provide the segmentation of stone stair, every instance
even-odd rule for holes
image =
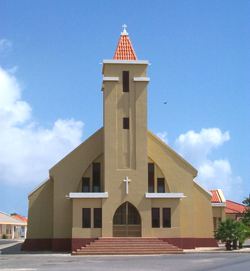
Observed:
[[[83,247],[72,252],[72,255],[130,255],[163,254],[179,254],[183,253],[183,250],[177,247],[157,238],[152,238],[130,237],[116,237],[112,238],[100,238]]]

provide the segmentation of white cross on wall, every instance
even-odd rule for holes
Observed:
[[[125,183],[126,190],[126,194],[128,194],[128,185],[130,181],[131,183],[131,180],[126,176],[124,180],[123,180]]]

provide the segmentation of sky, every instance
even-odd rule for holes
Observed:
[[[102,126],[102,84],[101,63],[103,59],[112,59],[123,24],[127,24],[127,30],[139,60],[149,60],[151,64],[148,70],[150,81],[148,92],[148,129],[155,133],[200,171],[196,179],[205,189],[221,188],[228,199],[240,202],[250,193],[250,142],[249,138],[250,130],[250,56],[249,52],[250,36],[250,1],[217,0],[137,1],[128,0],[124,1],[40,1],[16,1],[0,0],[0,197],[0,210],[9,213],[16,212],[27,216],[28,209],[28,194],[40,183],[48,177],[48,170],[69,152]]]

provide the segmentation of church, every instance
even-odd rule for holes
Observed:
[[[128,240],[158,240],[162,243],[170,244],[181,249],[210,246],[217,246],[213,231],[213,217],[210,192],[203,189],[194,179],[197,175],[197,170],[147,128],[147,90],[150,79],[147,74],[149,64],[148,60],[139,60],[137,56],[125,27],[121,33],[116,50],[112,59],[105,59],[102,63],[103,126],[91,136],[49,170],[49,178],[29,194],[28,228],[27,237],[23,245],[24,250],[76,251],[100,240],[119,240],[120,244]]]

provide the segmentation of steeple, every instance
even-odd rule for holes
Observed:
[[[124,24],[122,27],[123,27],[123,31],[121,33],[115,53],[113,59],[118,60],[137,60],[137,58],[136,54],[134,50],[126,29],[127,27],[128,26]]]

